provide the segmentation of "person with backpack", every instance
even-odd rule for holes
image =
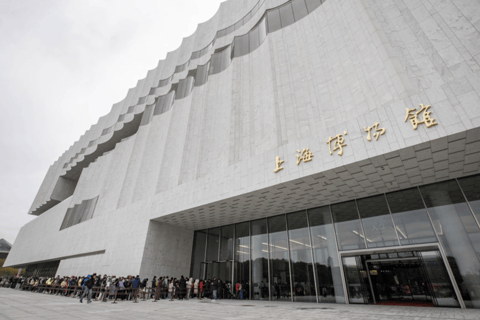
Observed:
[[[93,291],[92,289],[95,282],[95,278],[96,274],[94,274],[92,275],[87,277],[83,284],[85,287],[84,293],[83,294],[80,299],[80,303],[82,303],[85,296],[87,296],[87,303],[92,303],[91,298]]]

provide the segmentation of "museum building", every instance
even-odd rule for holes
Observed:
[[[51,165],[28,213],[38,216],[21,229],[4,265],[26,268],[28,275],[61,276],[96,274],[155,276],[190,276],[201,279],[219,278],[228,283],[242,283],[245,299],[480,308],[480,3],[475,1],[345,0],[230,0],[222,3],[214,17],[204,23],[153,69],[132,90]]]

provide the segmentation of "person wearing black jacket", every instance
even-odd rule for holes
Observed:
[[[211,284],[213,293],[213,296],[214,300],[217,300],[218,285],[218,281],[214,276],[214,278]]]
[[[179,300],[183,300],[184,297],[186,292],[186,281],[182,274],[182,276],[179,281],[179,296],[178,294]]]
[[[151,283],[151,287],[152,289],[150,298],[153,298],[154,292],[155,291],[156,293],[156,286],[157,278],[155,275]]]
[[[95,278],[96,274],[91,275],[93,276],[88,277],[88,279],[84,282],[85,290],[81,298],[80,299],[80,303],[82,303],[84,297],[87,295],[87,303],[91,303],[91,298],[93,290],[92,289],[94,285],[95,281]]]

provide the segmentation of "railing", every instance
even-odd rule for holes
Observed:
[[[140,297],[141,302],[153,299],[153,302],[170,297],[170,301],[177,298],[184,298],[187,300],[193,298],[205,298],[211,295],[212,291],[207,292],[198,290],[198,294],[194,294],[194,288],[189,289],[187,288],[174,287],[170,292],[168,287],[163,286],[159,289],[154,287],[136,288],[128,288],[112,286],[108,287],[104,286],[93,286],[91,296],[92,300],[106,302],[111,301],[116,304],[118,300],[133,301],[137,302]],[[41,284],[37,285],[24,282],[17,290],[56,295],[60,295],[73,298],[81,298],[86,290],[83,286],[73,285],[62,286],[58,284],[49,285],[45,284]],[[222,292],[218,292],[218,297],[224,299],[230,299],[234,297],[226,287]],[[0,287],[10,287],[12,283],[5,281]]]

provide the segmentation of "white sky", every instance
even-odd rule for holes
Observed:
[[[29,209],[50,165],[102,116],[109,112],[112,105],[125,97],[128,89],[135,86],[138,79],[144,78],[149,70],[157,66],[158,60],[165,58],[167,52],[177,49],[182,39],[195,31],[197,24],[211,18],[218,9],[221,0],[155,0],[126,1],[122,0],[0,0],[0,201],[0,238],[4,238],[13,243],[20,228],[35,217],[27,214]]]

